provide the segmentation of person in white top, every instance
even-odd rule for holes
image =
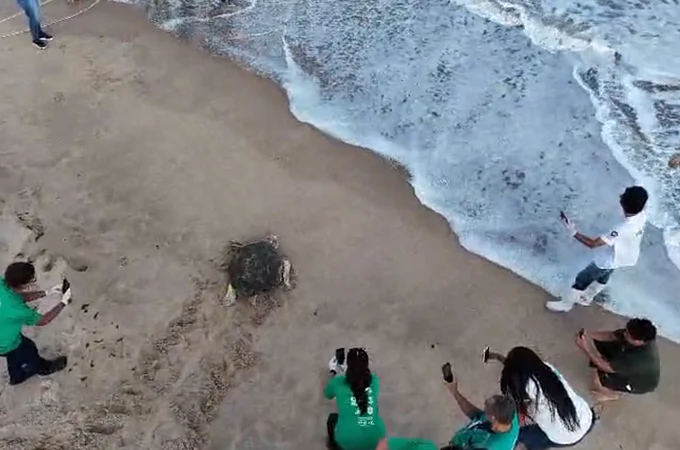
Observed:
[[[552,366],[544,361],[531,349],[524,347],[515,347],[504,357],[499,354],[490,352],[488,360],[497,360],[504,364],[500,381],[501,392],[515,401],[520,417],[520,430],[517,449],[536,450],[569,447],[580,443],[593,427],[596,417],[588,403],[574,391],[564,377]]]
[[[586,306],[591,304],[595,296],[603,290],[614,270],[620,267],[634,266],[637,262],[640,252],[640,246],[646,222],[646,216],[644,209],[648,199],[648,192],[642,186],[633,186],[627,188],[620,198],[620,204],[626,219],[602,237],[592,238],[578,232],[575,226],[564,213],[560,213],[563,224],[571,236],[587,247],[596,250],[594,261],[578,274],[569,292],[559,300],[547,302],[547,308],[556,312],[565,312],[571,310],[576,303]]]

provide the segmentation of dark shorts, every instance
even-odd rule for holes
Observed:
[[[538,425],[534,424],[521,427],[518,438],[518,442],[523,444],[527,450],[541,450],[553,448],[566,448],[574,446],[582,442],[585,438],[592,430],[596,422],[596,416],[593,411],[593,419],[590,428],[581,440],[571,444],[557,444],[551,441]]]
[[[22,335],[20,345],[12,351],[3,355],[6,359],[10,382],[11,386],[21,383],[36,374],[49,374],[51,367],[51,363],[41,357],[35,344],[32,340]]]
[[[597,282],[601,284],[607,284],[611,275],[614,271],[614,269],[603,269],[592,263],[591,263],[577,275],[572,288],[581,291],[586,290],[593,282]]]
[[[342,450],[338,445],[335,439],[335,428],[338,422],[339,416],[337,413],[330,413],[327,419],[327,448],[330,450]]]
[[[600,382],[602,386],[610,390],[619,392],[630,393],[635,393],[629,383],[628,379],[618,374],[614,373],[609,373],[603,372],[598,370],[598,375]]]

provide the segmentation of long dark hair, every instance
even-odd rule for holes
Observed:
[[[579,421],[575,406],[559,376],[547,365],[539,357],[534,351],[525,347],[515,347],[507,354],[501,376],[500,386],[503,393],[513,398],[516,403],[519,412],[528,416],[527,409],[530,402],[538,402],[539,398],[530,398],[526,390],[527,381],[533,380],[539,388],[538,396],[542,395],[546,398],[553,420],[556,413],[568,430],[573,431],[579,428]]]
[[[372,375],[369,366],[369,360],[367,352],[361,348],[353,348],[348,351],[347,362],[346,379],[356,400],[361,414],[366,414],[368,406],[368,396],[366,389],[371,385]]]

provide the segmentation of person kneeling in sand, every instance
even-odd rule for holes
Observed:
[[[561,213],[563,223],[570,235],[587,247],[594,249],[604,246],[608,247],[596,251],[594,261],[577,275],[569,293],[557,301],[551,301],[546,304],[547,308],[556,312],[565,312],[571,310],[574,304],[578,303],[585,306],[590,305],[597,294],[603,290],[614,270],[621,267],[633,266],[637,263],[640,252],[640,246],[646,222],[646,215],[643,210],[648,199],[647,191],[643,187],[637,186],[627,187],[620,199],[620,204],[626,219],[619,225],[606,234],[598,238],[591,238],[578,232],[575,225],[569,220],[565,214]]]
[[[521,427],[519,433],[517,450],[541,450],[558,447],[570,447],[580,443],[591,430],[595,422],[595,415],[587,402],[574,391],[564,377],[551,365],[545,362],[531,349],[524,347],[515,347],[504,357],[499,354],[490,352],[485,360],[497,360],[503,364],[500,382],[501,392],[514,400],[519,413]]]
[[[519,432],[519,422],[515,405],[512,399],[504,395],[494,395],[486,400],[483,409],[476,407],[459,392],[457,378],[451,372],[451,377],[447,380],[445,375],[445,385],[461,410],[471,421],[470,423],[460,430],[453,436],[447,449],[464,450],[480,449],[491,450],[512,450],[515,446]],[[392,448],[388,450],[396,450]]]
[[[582,330],[576,335],[576,344],[587,356],[593,369],[592,392],[598,403],[618,399],[621,393],[642,394],[654,391],[658,386],[660,378],[660,362],[656,342],[657,329],[649,320],[636,318],[628,321],[625,328],[612,331],[602,331],[589,334]]]
[[[519,430],[519,421],[514,401],[505,395],[495,395],[487,399],[484,404],[484,409],[477,408],[459,392],[457,380],[451,368],[451,364],[446,363],[443,368],[445,385],[461,410],[471,421],[467,426],[456,432],[447,445],[440,450],[513,450],[517,441]],[[439,450],[438,446],[431,440],[416,438],[391,437],[381,440],[376,450]]]
[[[16,385],[21,383],[36,374],[44,376],[54,373],[63,369],[67,363],[66,357],[62,356],[52,360],[45,360],[39,354],[35,344],[32,340],[22,335],[22,326],[43,326],[51,323],[70,301],[71,295],[70,288],[63,294],[59,285],[49,292],[43,291],[30,291],[30,287],[35,281],[35,269],[32,264],[24,262],[17,262],[9,265],[4,273],[4,280],[0,279],[0,355],[6,358],[10,385]],[[48,312],[42,315],[25,304],[33,301],[52,293],[62,295],[62,300]]]
[[[338,413],[330,414],[327,421],[328,447],[332,450],[374,450],[380,441],[385,435],[385,426],[379,414],[378,402],[379,390],[379,378],[370,372],[369,359],[365,350],[360,348],[353,348],[348,351],[346,369],[333,358],[328,366],[332,377],[328,382],[324,391],[324,396],[328,399],[336,399]]]

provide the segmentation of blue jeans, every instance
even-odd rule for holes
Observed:
[[[28,19],[30,32],[34,41],[39,40],[42,34],[42,31],[40,21],[40,0],[17,0],[17,2],[24,11]]]
[[[518,438],[518,443],[523,443],[527,450],[544,450],[554,448],[565,448],[572,447],[582,442],[585,438],[593,429],[598,419],[594,411],[591,410],[593,415],[591,424],[589,429],[583,437],[577,442],[570,444],[559,444],[553,443],[537,424],[532,424],[520,427],[520,432]]]
[[[597,281],[598,283],[603,285],[607,283],[614,269],[604,269],[599,267],[593,263],[591,263],[578,274],[572,287],[574,289],[581,291],[586,290],[593,282]]]

